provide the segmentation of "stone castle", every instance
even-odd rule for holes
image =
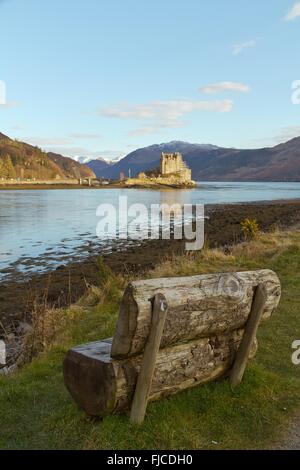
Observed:
[[[143,186],[150,187],[162,185],[162,186],[179,187],[194,187],[195,183],[192,179],[191,169],[189,169],[180,153],[176,152],[177,153],[161,153],[160,168],[152,171],[150,170],[146,172],[140,172],[136,178],[128,178],[125,182],[125,186]]]
[[[183,162],[183,158],[180,153],[176,152],[177,153],[162,153],[161,155],[160,168],[160,172],[162,176],[168,176],[175,175],[179,181],[183,183],[190,182],[192,181],[191,168],[190,170],[184,161]]]

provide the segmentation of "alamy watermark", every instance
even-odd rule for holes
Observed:
[[[182,205],[178,204],[151,204],[150,206],[140,203],[128,204],[128,200],[127,196],[120,196],[118,202],[117,206],[109,203],[104,203],[99,205],[96,212],[97,217],[100,217],[96,230],[97,236],[102,239],[105,237],[122,239],[145,240],[163,239],[166,240],[173,238],[177,240],[183,239],[186,240],[185,246],[186,250],[190,251],[201,250],[204,244],[204,205],[200,204],[186,204]]]
[[[0,340],[0,365],[5,365],[6,363],[6,346],[4,341],[2,340]]]
[[[295,340],[292,344],[292,349],[294,349],[295,350],[292,355],[292,363],[295,365],[300,365],[300,340]]]
[[[6,85],[4,81],[2,80],[0,80],[0,105],[5,105],[6,103]]]
[[[300,103],[300,80],[296,80],[292,82],[292,90],[295,90],[292,92],[291,99],[292,104],[297,105],[299,105]]]

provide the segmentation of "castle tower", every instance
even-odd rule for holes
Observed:
[[[191,171],[183,160],[183,156],[177,152],[175,153],[161,153],[160,169],[161,175],[176,175],[179,179],[179,180],[183,182],[187,182],[191,181]]]

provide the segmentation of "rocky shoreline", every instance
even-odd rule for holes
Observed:
[[[8,344],[9,356],[8,366],[12,366],[22,346],[22,338],[30,328],[31,314],[36,305],[44,302],[51,307],[63,307],[75,302],[86,292],[87,285],[97,284],[99,273],[96,262],[97,253],[78,261],[64,264],[53,270],[43,274],[34,274],[17,281],[13,279],[0,283],[0,338]],[[205,231],[206,243],[210,247],[223,247],[225,252],[230,252],[230,247],[243,240],[240,222],[246,218],[255,218],[261,230],[266,231],[277,228],[284,229],[300,224],[300,201],[275,201],[277,202],[216,205],[206,206],[206,214],[209,218],[205,221]],[[147,240],[138,242],[128,247],[115,245],[112,252],[103,256],[104,262],[114,271],[122,274],[126,277],[146,277],[148,272],[163,260],[175,255],[185,253],[185,240]]]

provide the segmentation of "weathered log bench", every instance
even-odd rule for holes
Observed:
[[[281,291],[280,282],[276,274],[268,269],[248,272],[199,275],[187,277],[155,279],[131,282],[126,289],[120,307],[114,338],[102,340],[72,348],[67,354],[64,361],[64,378],[66,386],[77,404],[85,410],[89,415],[102,417],[115,412],[131,408],[131,421],[138,423],[143,421],[148,400],[154,400],[177,392],[181,390],[225,376],[229,376],[233,386],[241,382],[248,359],[255,355],[257,348],[256,334],[259,323],[270,318],[280,299]]]

